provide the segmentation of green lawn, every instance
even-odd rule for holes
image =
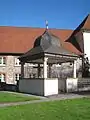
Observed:
[[[4,92],[0,92],[0,103],[14,102],[26,101],[35,100],[39,99],[39,98],[27,96],[22,95],[24,94],[15,93],[11,92],[12,93]]]
[[[0,119],[3,120],[15,120],[13,119],[20,120],[90,120],[90,99],[88,98],[83,98],[81,99],[66,100],[58,101],[46,102],[42,103],[38,103],[23,105],[10,107],[0,108]]]

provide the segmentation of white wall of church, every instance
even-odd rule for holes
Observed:
[[[83,32],[84,44],[84,54],[86,54],[85,58],[86,57],[88,57],[88,58],[90,62],[90,32]]]

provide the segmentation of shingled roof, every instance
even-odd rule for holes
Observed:
[[[43,28],[30,28],[26,27],[28,28],[24,27],[11,27],[5,26],[7,27],[2,26],[1,28],[0,26],[0,54],[22,54],[26,52],[33,47],[34,42],[36,38],[42,34],[44,34],[42,33],[46,30]],[[49,29],[49,31],[58,37],[59,37],[62,42],[63,47],[68,50],[75,53],[76,54],[81,54],[81,52],[74,47],[71,43],[67,42],[64,41],[69,38],[73,31],[71,30],[55,29]]]
[[[19,59],[22,61],[35,60],[40,58],[40,56],[43,57],[45,56],[45,54],[61,55],[66,56],[72,56],[76,57],[76,55],[69,51],[64,48],[63,47],[60,39],[49,31],[48,30],[47,28],[44,33],[40,36],[37,37],[34,43],[34,45],[32,49],[31,49],[20,57]]]

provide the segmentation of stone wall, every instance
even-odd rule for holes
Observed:
[[[15,56],[6,56],[6,65],[4,65],[0,66],[0,71],[1,73],[5,73],[6,81],[7,84],[15,84],[16,83],[15,80],[15,74],[17,73],[21,73],[21,67],[19,66],[15,66]]]

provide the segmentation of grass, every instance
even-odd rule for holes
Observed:
[[[90,98],[83,98],[81,99],[65,100],[59,101],[55,101],[40,103],[29,104],[25,105],[15,106],[10,107],[0,108],[0,119],[3,120],[15,120],[13,119],[20,120],[90,120]]]
[[[28,101],[33,100],[37,100],[40,99],[35,97],[29,96],[25,96],[22,94],[16,93],[10,92],[12,93],[6,92],[0,92],[0,103],[14,102]]]

